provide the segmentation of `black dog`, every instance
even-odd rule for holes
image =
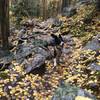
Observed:
[[[54,67],[58,65],[59,63],[60,58],[62,53],[64,43],[63,39],[61,35],[57,36],[58,35],[51,34],[51,36],[54,40],[54,57],[53,61],[54,63]]]
[[[63,41],[63,39],[61,35],[59,33],[59,36],[52,34],[51,35],[51,36],[54,40],[54,45],[60,45]]]

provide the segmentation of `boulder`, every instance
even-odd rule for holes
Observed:
[[[25,71],[26,73],[30,73],[31,72],[37,68],[42,67],[40,66],[44,65],[46,59],[43,55],[39,54],[36,54],[34,58],[33,58],[29,64],[26,63],[25,66]]]
[[[96,97],[84,90],[75,86],[73,86],[69,84],[61,84],[61,85],[56,91],[53,97],[52,96],[52,100],[76,100],[77,97],[88,98],[90,99],[88,100],[96,100]],[[84,100],[85,100],[85,99],[84,98]]]
[[[76,12],[76,8],[72,7],[65,7],[63,10],[63,11],[62,15],[65,16],[71,17],[72,16],[75,14],[76,14],[77,10]]]
[[[85,50],[90,49],[90,50],[99,51],[100,49],[100,34],[99,34],[95,36],[92,40],[88,42],[84,48]]]

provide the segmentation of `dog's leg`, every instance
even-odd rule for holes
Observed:
[[[52,70],[55,70],[57,65],[57,59],[55,57],[53,60],[53,65]]]
[[[55,58],[53,59],[54,67],[58,66],[57,65],[57,59]]]

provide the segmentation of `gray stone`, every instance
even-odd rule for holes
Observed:
[[[20,64],[25,58],[26,57],[31,54],[33,53],[33,47],[30,45],[26,45],[23,44],[19,45],[16,51],[15,58]]]
[[[97,100],[95,99],[97,98],[86,91],[80,88],[67,84],[63,85],[65,84],[60,85],[60,86],[55,93],[55,94],[52,99],[53,100],[75,100],[76,97],[79,96],[87,97],[93,100]]]
[[[86,49],[90,49],[96,51],[100,50],[100,43],[99,38],[100,40],[100,34],[98,34],[98,35],[94,37],[91,41],[88,42],[84,48],[84,49],[88,50]]]
[[[96,64],[97,63],[92,63],[91,65],[90,63],[90,68],[93,70],[100,71],[100,65]]]
[[[79,91],[78,89],[77,96],[85,96],[85,94],[83,90],[81,88]]]
[[[73,16],[75,13],[76,15],[76,8],[72,7],[65,7],[63,10],[63,14],[61,15],[70,17]]]
[[[32,61],[31,60],[30,64],[25,64],[25,72],[28,73],[29,73],[35,69],[40,67],[41,66],[45,63],[45,57],[44,56],[40,54],[36,54]]]

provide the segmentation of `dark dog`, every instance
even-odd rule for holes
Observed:
[[[58,65],[59,63],[62,52],[64,43],[63,39],[61,35],[57,36],[58,35],[51,34],[51,36],[54,40],[54,57],[53,61],[54,63],[54,67]]]

